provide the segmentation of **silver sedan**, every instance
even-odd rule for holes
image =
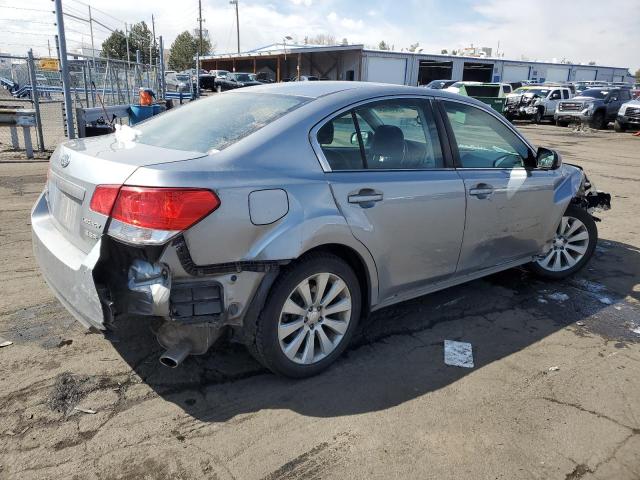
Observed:
[[[377,309],[523,264],[545,278],[560,279],[581,270],[594,252],[598,233],[591,212],[609,207],[609,196],[596,190],[579,167],[563,164],[557,152],[532,146],[506,119],[476,100],[436,90],[354,82],[298,82],[245,88],[199,100],[109,136],[65,142],[51,156],[49,180],[32,213],[33,245],[44,277],[65,307],[85,326],[106,330],[131,315],[163,318],[156,337],[166,349],[160,361],[175,368],[190,354],[204,354],[222,333],[247,346],[257,359],[274,372],[293,377],[314,375],[333,363],[346,348],[360,318]]]

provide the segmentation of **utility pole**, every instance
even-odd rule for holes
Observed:
[[[125,23],[125,38],[127,54],[127,59],[128,65],[130,62],[130,58],[129,41],[128,26],[126,22]]]
[[[95,69],[95,55],[94,38],[93,29],[92,22],[93,24],[92,18],[91,7],[92,6],[88,5],[89,20],[90,30],[91,39],[92,57],[92,62]]]
[[[153,63],[153,52],[155,49],[156,38],[155,37],[155,23],[154,16],[152,13],[152,40],[150,43],[150,52],[149,65],[151,66]]]
[[[50,41],[51,40],[47,39],[48,49],[48,57],[51,58],[51,50]]]
[[[200,54],[203,54],[203,36],[202,21],[203,23],[202,14],[202,4],[201,0],[198,0],[199,5],[198,7],[199,11],[199,15],[198,19],[199,23],[199,42],[200,46],[199,51]]]
[[[67,131],[69,139],[74,139],[76,138],[73,120],[72,102],[69,81],[69,69],[67,59],[67,53],[63,12],[62,9],[62,0],[55,0],[56,21],[58,33],[59,57],[61,70],[61,74],[63,86],[65,113],[67,125]]]
[[[237,30],[237,53],[240,54],[240,34],[239,17],[238,4],[239,0],[230,0],[229,4],[235,5],[236,20]]]

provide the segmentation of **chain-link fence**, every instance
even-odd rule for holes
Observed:
[[[33,59],[27,57],[0,55],[0,137],[0,151],[13,150],[23,150],[25,147],[19,127],[16,142],[16,128],[11,126],[5,121],[12,116],[8,113],[38,108],[39,116],[38,121],[42,134],[38,135],[38,124],[29,130],[36,139],[38,148],[42,150],[51,150],[67,137],[67,120],[65,116],[61,74],[56,61]],[[148,88],[154,91],[157,97],[162,97],[161,80],[158,66],[100,58],[94,58],[74,56],[69,62],[69,81],[74,119],[69,119],[76,124],[75,116],[78,108],[99,108],[117,105],[127,105],[137,103],[139,88]]]

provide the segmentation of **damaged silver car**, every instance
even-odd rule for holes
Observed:
[[[312,376],[330,365],[345,349],[360,319],[376,309],[523,264],[546,278],[562,278],[582,269],[593,253],[598,235],[593,210],[609,208],[609,195],[596,191],[579,167],[563,164],[557,152],[532,146],[508,121],[477,100],[437,90],[353,82],[296,82],[245,88],[203,99],[108,136],[64,142],[51,157],[48,181],[32,212],[33,245],[43,276],[65,307],[85,326],[106,330],[127,317],[144,315],[163,318],[156,337],[166,349],[160,361],[175,368],[190,354],[204,354],[221,334],[246,345],[259,361],[276,373],[294,377]]]

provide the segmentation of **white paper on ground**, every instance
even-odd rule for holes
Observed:
[[[473,368],[474,366],[472,348],[471,343],[446,340],[444,342],[444,362],[448,365],[469,368]]]

